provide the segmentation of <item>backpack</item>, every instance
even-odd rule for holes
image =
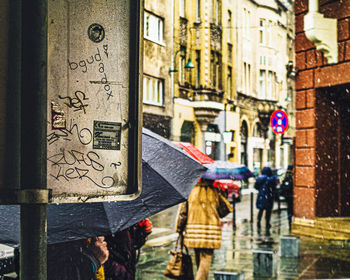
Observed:
[[[292,196],[293,186],[293,179],[292,175],[287,175],[283,181],[281,185],[282,196],[285,196],[283,197],[287,198]]]

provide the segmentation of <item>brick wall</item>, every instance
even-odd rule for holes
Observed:
[[[294,215],[297,217],[304,217],[310,219],[314,218],[323,211],[318,211],[319,204],[318,195],[320,190],[316,178],[320,171],[317,163],[317,159],[321,151],[317,148],[317,140],[321,139],[317,132],[317,124],[321,121],[316,119],[317,104],[319,88],[335,86],[350,83],[350,0],[336,1],[338,0],[320,0],[320,11],[326,17],[336,18],[338,23],[338,42],[339,62],[333,65],[329,65],[326,59],[320,51],[316,50],[315,45],[306,38],[304,31],[304,17],[308,11],[308,0],[295,0],[295,51],[296,67],[299,71],[296,80],[296,129],[295,156]]]

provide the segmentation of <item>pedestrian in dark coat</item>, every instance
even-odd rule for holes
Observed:
[[[256,203],[256,207],[259,209],[257,225],[259,229],[261,225],[261,219],[264,211],[265,211],[266,227],[268,230],[271,226],[270,221],[272,209],[273,207],[274,195],[276,187],[276,177],[272,175],[272,171],[270,167],[264,167],[261,175],[257,179],[254,188],[258,190],[258,194]]]
[[[288,220],[289,225],[289,229],[291,229],[291,226],[293,214],[293,170],[292,165],[289,165],[287,170],[282,180],[281,186],[282,192],[282,194],[285,198],[287,204]]]
[[[96,280],[96,273],[99,269],[107,260],[109,256],[109,252],[107,248],[107,244],[103,237],[95,237],[91,243],[89,243],[85,240],[61,243],[48,246],[47,255],[47,280]]]
[[[140,251],[139,251],[146,241],[147,237],[152,231],[152,223],[147,219],[145,219],[140,222],[128,228],[118,232],[110,236],[106,236],[108,247],[110,254],[108,261],[104,264],[105,280],[135,280],[136,266],[137,262]]]

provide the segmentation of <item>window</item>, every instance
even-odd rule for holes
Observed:
[[[200,58],[201,60],[200,50],[196,50],[196,87],[199,88],[200,86],[200,73],[201,69]]]
[[[271,100],[273,95],[273,86],[272,81],[273,83],[272,78],[273,76],[272,71],[268,71],[267,84],[267,99]]]
[[[214,23],[218,25],[220,21],[219,20],[219,0],[212,0],[211,3],[211,23]]]
[[[227,49],[228,47],[228,63],[232,63],[232,56],[233,48],[232,44],[228,43],[227,45],[228,45]]]
[[[163,19],[148,12],[144,12],[144,38],[145,38],[158,43],[163,43]]]
[[[251,65],[248,63],[244,62],[243,69],[243,84],[244,90],[243,90],[246,94],[250,94],[251,86]]]
[[[219,53],[214,51],[211,51],[211,83],[214,88],[221,88],[221,78],[220,74],[221,72],[221,57]]]
[[[250,11],[249,11],[245,8],[244,7],[243,14],[243,37],[249,39],[250,33]]]
[[[271,47],[272,45],[272,21],[270,21],[268,22],[267,31],[267,45]]]
[[[197,0],[196,3],[196,21],[199,22],[200,22],[200,18],[201,6],[201,0]]]
[[[231,97],[232,93],[232,68],[230,67],[228,67],[227,82],[227,96],[230,98],[232,98],[232,95]]]
[[[186,1],[184,0],[180,0],[179,3],[180,7],[179,5],[179,16],[185,18],[185,5]]]
[[[250,93],[251,89],[251,66],[249,63],[247,66],[247,90],[248,94]]]
[[[219,22],[219,1],[217,0],[215,2],[215,22],[218,26]]]
[[[259,34],[259,43],[261,44],[265,44],[265,21],[264,19],[260,19]]]
[[[244,93],[246,93],[247,85],[247,63],[244,62],[243,69],[243,89]]]
[[[145,75],[144,75],[143,80],[143,102],[149,104],[162,106],[163,104],[164,81],[165,80]]]
[[[186,48],[182,46],[181,45],[181,50],[179,58],[180,61],[179,66],[179,82],[180,84],[184,84],[185,82],[185,74],[186,56]]]
[[[231,26],[232,24],[232,15],[231,11],[228,11],[227,27],[227,42],[230,43],[232,42],[231,34],[232,34]]]
[[[259,95],[260,99],[265,99],[265,85],[266,71],[264,70],[260,70],[259,83]]]

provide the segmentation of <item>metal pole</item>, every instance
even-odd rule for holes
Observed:
[[[21,104],[21,189],[25,191],[30,190],[37,191],[46,189],[46,133],[47,81],[47,0],[36,0],[28,1],[22,0],[22,73],[21,77],[22,81]],[[21,207],[20,269],[20,280],[43,280],[47,279],[47,258],[46,211],[46,204],[35,202],[31,203],[25,202]]]
[[[253,210],[254,204],[254,193],[252,192],[250,192],[250,222],[253,223],[254,221],[253,214],[254,214],[253,212],[254,208]]]
[[[233,210],[232,217],[233,230],[237,229],[236,228],[236,199],[234,195],[232,197],[232,206]]]

